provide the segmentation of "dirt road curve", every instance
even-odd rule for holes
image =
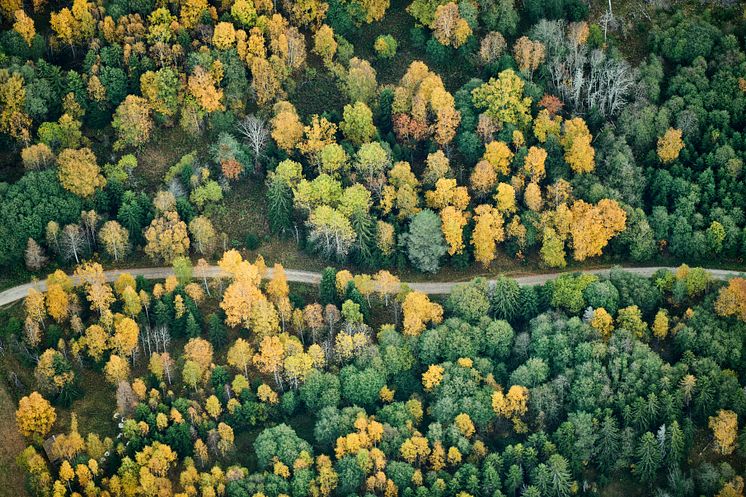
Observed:
[[[172,269],[168,267],[155,267],[151,268],[135,268],[123,270],[110,270],[105,272],[108,281],[114,281],[121,273],[125,272],[148,279],[164,279],[172,273]],[[46,289],[46,280],[17,286],[0,292],[0,307],[24,298],[32,286],[42,291]],[[431,294],[447,294],[458,282],[415,282],[407,283],[412,289]],[[320,273],[301,270],[285,269],[289,282],[316,284],[320,281],[321,277]],[[542,284],[564,273],[551,273],[525,276],[513,278],[521,285],[533,285]],[[663,267],[626,267],[625,271],[647,277]],[[743,273],[731,270],[710,269],[709,271],[715,279],[726,279]],[[226,275],[216,266],[209,266],[207,270],[207,277],[212,278]],[[582,273],[601,275],[608,274],[609,269],[593,269],[584,271]],[[271,277],[272,272],[271,267],[268,271],[268,277]],[[673,270],[676,268],[665,268]]]

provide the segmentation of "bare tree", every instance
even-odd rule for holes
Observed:
[[[26,251],[25,252],[25,259],[26,267],[30,270],[35,271],[40,269],[46,265],[48,261],[41,246],[32,238],[28,238]]]
[[[78,224],[71,224],[65,226],[61,234],[61,246],[64,257],[69,260],[75,258],[76,263],[80,264],[80,258],[86,239],[83,229]]]
[[[81,211],[81,223],[84,230],[89,251],[91,253],[96,244],[96,230],[99,217],[95,210],[92,209],[88,211]]]
[[[261,165],[260,160],[268,143],[269,137],[269,132],[265,120],[253,115],[248,115],[237,124],[239,132],[245,139],[253,153],[255,169],[256,174],[261,171]]]
[[[531,36],[545,44],[547,54],[545,66],[549,74],[552,88],[560,99],[571,106],[577,112],[587,112],[595,108],[604,118],[618,113],[626,103],[627,97],[634,89],[635,73],[631,66],[624,60],[607,56],[606,52],[595,50],[589,52],[588,45],[582,42],[578,35],[581,31],[574,24],[569,26],[563,21],[553,21],[541,20],[532,30]]]

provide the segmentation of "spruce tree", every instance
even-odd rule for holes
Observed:
[[[215,313],[212,313],[208,318],[208,337],[215,348],[221,348],[225,346],[227,342],[227,331],[222,319]]]
[[[651,483],[655,480],[657,472],[661,463],[661,451],[656,437],[650,432],[646,432],[641,438],[636,451],[636,463],[634,471],[639,477],[642,482],[647,483]]]
[[[266,195],[267,199],[268,215],[270,227],[271,231],[275,234],[281,235],[291,228],[292,202],[292,193],[289,186],[281,178],[276,178],[268,182]]]
[[[322,273],[322,276],[319,288],[320,294],[319,298],[321,305],[325,306],[328,304],[333,304],[337,305],[338,301],[336,286],[336,270],[331,267],[326,267]]]

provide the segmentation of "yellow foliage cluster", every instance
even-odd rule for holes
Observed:
[[[407,294],[402,305],[403,316],[403,329],[405,335],[416,336],[420,335],[425,328],[427,323],[438,324],[443,320],[443,308],[439,304],[431,302],[428,296],[421,292],[414,291]]]

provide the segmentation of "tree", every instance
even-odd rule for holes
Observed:
[[[662,163],[670,163],[676,160],[684,146],[682,138],[682,130],[673,128],[668,128],[663,136],[658,139],[657,146],[657,154]]]
[[[439,216],[430,210],[426,209],[413,216],[410,224],[409,231],[403,238],[406,244],[408,256],[416,268],[421,271],[433,273],[437,272],[440,266],[440,258],[445,254],[447,250],[442,232],[442,226]]]
[[[363,102],[358,101],[351,105],[345,105],[343,112],[343,120],[340,124],[339,128],[343,133],[345,138],[358,145],[369,142],[376,132],[372,117],[372,112],[368,106]]]
[[[28,270],[37,271],[47,264],[48,260],[42,248],[33,238],[29,237],[24,255],[25,255],[25,263]]]
[[[718,452],[723,455],[727,455],[732,454],[736,447],[738,432],[738,427],[737,414],[730,410],[724,410],[720,409],[717,416],[710,416],[708,422],[708,427],[712,430]]]
[[[440,178],[452,177],[452,170],[450,167],[449,159],[447,157],[440,149],[435,152],[428,154],[426,161],[426,168],[422,176],[423,183],[428,186],[435,185]],[[412,187],[417,186],[413,181]]]
[[[528,186],[533,185],[539,187],[535,184],[539,182],[545,177],[545,163],[547,156],[546,150],[542,148],[531,146],[528,151],[528,154],[524,160],[524,170],[525,172],[532,182]]]
[[[184,347],[184,356],[185,360],[194,362],[199,367],[201,375],[208,371],[213,361],[213,347],[207,340],[200,338],[191,338]]]
[[[313,52],[320,56],[326,66],[330,66],[337,51],[338,45],[332,28],[325,24],[323,24],[314,35],[314,45]]]
[[[69,316],[70,310],[70,299],[68,294],[60,284],[49,284],[47,288],[46,300],[47,312],[56,322],[61,323]]]
[[[206,216],[198,216],[189,221],[189,232],[194,243],[195,248],[201,255],[210,255],[214,250],[217,236],[212,223]]]
[[[452,1],[436,8],[432,27],[434,31],[434,37],[440,44],[457,48],[463,45],[472,34],[472,30],[467,21],[460,16],[458,5]]]
[[[394,130],[401,140],[418,142],[432,136],[439,145],[444,146],[452,141],[456,134],[456,129],[461,121],[461,114],[455,108],[455,101],[452,95],[447,92],[440,77],[430,71],[425,64],[419,61],[413,61],[402,78],[399,85],[394,91],[394,99],[392,105],[392,122]],[[417,105],[412,104],[417,101]]]
[[[609,338],[613,329],[613,317],[602,307],[594,310],[589,324],[605,338]]]
[[[264,152],[268,144],[270,133],[265,120],[251,114],[244,117],[237,125],[238,130],[248,144],[253,155],[256,173],[261,170],[261,160],[264,156]]]
[[[148,101],[144,98],[134,95],[128,95],[125,99],[117,108],[112,121],[112,125],[117,133],[117,140],[114,144],[114,150],[121,150],[130,147],[135,148],[139,148],[148,142],[154,126]]]
[[[664,339],[667,337],[669,330],[669,321],[667,312],[663,309],[659,309],[655,316],[654,321],[652,327],[653,335],[660,340]]]
[[[376,72],[367,60],[354,57],[349,61],[349,67],[344,84],[344,90],[351,102],[362,102],[369,103],[375,95],[377,89]]]
[[[132,354],[137,346],[139,337],[139,328],[136,322],[132,318],[125,317],[118,321],[115,326],[115,331],[110,340],[110,347],[118,355],[125,358],[129,358]]]
[[[252,87],[256,95],[257,103],[261,106],[265,106],[279,96],[283,95],[281,83],[269,61],[260,57],[254,57],[251,63],[252,83]]]
[[[443,234],[448,246],[448,252],[451,256],[462,253],[464,248],[463,237],[463,228],[467,225],[467,220],[463,211],[458,210],[452,206],[447,206],[440,213]]]
[[[21,156],[24,166],[28,170],[32,170],[43,169],[53,164],[55,160],[54,154],[49,146],[44,143],[37,143],[24,148],[21,152]]]
[[[224,95],[223,89],[219,87],[220,80],[214,76],[212,72],[206,70],[201,66],[197,65],[188,79],[188,88],[189,92],[201,109],[209,113],[218,111],[224,109],[223,101]]]
[[[107,253],[117,261],[125,256],[129,248],[129,231],[120,225],[117,221],[112,220],[105,222],[99,231],[99,238]]]
[[[187,232],[187,227],[185,223],[181,221],[176,211],[167,211],[152,221],[150,225],[145,231],[144,236],[147,243],[145,247],[145,253],[155,260],[162,260],[168,264],[176,257],[186,255],[190,246],[190,241]]]
[[[575,173],[588,173],[594,170],[595,165],[594,161],[595,151],[591,145],[592,137],[584,120],[579,117],[565,121],[561,143],[565,151],[564,159]]]
[[[56,420],[56,411],[46,399],[37,392],[34,391],[28,396],[21,397],[16,414],[16,420],[19,431],[24,437],[31,437],[40,442],[50,431]]]
[[[652,433],[647,432],[642,436],[635,452],[636,462],[634,471],[640,478],[642,482],[653,483],[661,463],[661,451],[658,442]]]
[[[438,324],[442,321],[443,315],[443,309],[439,304],[431,302],[427,295],[423,293],[414,291],[407,294],[402,305],[403,317],[403,330],[406,335],[417,336],[421,334],[424,330],[427,323]]]
[[[497,182],[498,177],[494,167],[487,160],[480,160],[474,168],[470,177],[470,185],[476,197],[482,199],[488,196],[493,190]]]
[[[77,224],[71,224],[64,227],[60,236],[60,243],[63,257],[67,260],[75,259],[76,263],[80,263],[80,257],[82,253],[86,239],[83,229]]]
[[[310,230],[309,236],[309,240],[325,257],[334,258],[341,260],[345,259],[357,236],[348,219],[338,210],[323,204],[312,211],[307,224]]]
[[[570,228],[574,250],[574,260],[582,261],[589,257],[601,255],[603,249],[611,238],[624,230],[626,222],[626,213],[615,201],[608,199],[603,199],[595,206],[580,200],[574,202],[571,209],[572,220]]]
[[[480,43],[479,57],[483,64],[491,64],[497,61],[506,49],[507,45],[503,35],[499,32],[491,31],[483,37]]]
[[[260,469],[266,469],[275,458],[287,466],[292,467],[295,462],[304,451],[307,455],[312,455],[312,449],[308,442],[297,436],[296,432],[292,428],[285,424],[280,424],[274,427],[265,429],[258,435],[253,445],[257,458],[257,464]]]
[[[284,101],[280,101],[273,106],[274,116],[271,121],[271,135],[278,147],[288,153],[292,152],[303,137],[303,126],[295,108],[290,102]]]
[[[88,327],[85,332],[84,338],[85,346],[87,347],[88,353],[94,361],[99,362],[102,358],[104,353],[108,348],[108,343],[109,334],[99,325],[95,324]]]
[[[238,338],[230,348],[227,355],[227,360],[228,364],[240,370],[243,370],[245,376],[248,377],[248,366],[251,364],[254,353],[253,349],[248,342],[241,338]]]
[[[83,0],[78,0],[73,2],[72,9],[64,8],[57,12],[52,12],[50,22],[50,24],[58,39],[71,47],[75,56],[74,45],[81,43],[93,37],[95,26],[95,21],[88,7],[88,3]]]
[[[232,23],[228,22],[220,22],[217,23],[213,32],[212,42],[215,47],[220,50],[227,50],[233,47],[236,41],[236,32]]]
[[[508,215],[517,212],[517,207],[515,189],[510,184],[500,182],[497,187],[497,191],[495,195],[496,207],[499,212]]]
[[[59,155],[57,160],[58,164],[58,177],[62,186],[67,190],[81,197],[87,198],[93,195],[97,188],[100,188],[106,185],[106,180],[100,173],[100,169],[96,161],[96,157],[90,149],[83,148],[78,150],[70,149],[63,150]]]
[[[396,40],[392,35],[387,34],[385,35],[379,35],[374,42],[374,49],[378,57],[382,59],[391,59],[395,57],[397,52],[398,44]]]
[[[541,42],[530,40],[527,36],[522,36],[515,42],[513,49],[515,59],[521,71],[531,80],[534,72],[544,60],[545,56],[545,47]]]
[[[479,109],[484,109],[485,113],[500,124],[510,124],[520,127],[526,126],[531,120],[530,112],[531,98],[522,96],[525,84],[514,71],[507,69],[498,74],[498,79],[492,78],[486,83],[472,90],[472,99],[475,106]]]
[[[164,67],[156,71],[146,71],[140,78],[140,88],[142,96],[147,100],[149,105],[156,117],[159,117],[167,123],[171,123],[178,112],[183,100],[183,83],[179,77],[177,71],[170,67]],[[167,29],[170,31],[170,25]]]
[[[493,393],[491,399],[493,411],[500,417],[512,420],[515,428],[517,432],[525,431],[525,427],[520,419],[528,410],[528,402],[529,392],[526,387],[518,385],[512,385],[506,394],[503,394],[502,390],[498,390]]]
[[[104,372],[107,379],[112,385],[118,385],[121,381],[125,381],[129,378],[130,372],[129,364],[126,359],[124,359],[114,353],[104,367]]]
[[[19,34],[29,47],[31,47],[36,33],[33,20],[21,9],[19,9],[14,12],[15,21],[13,25],[13,30]]]
[[[736,277],[729,280],[728,285],[720,289],[717,300],[715,301],[714,308],[716,313],[721,316],[728,317],[734,316],[742,321],[746,321],[746,279],[740,277]]]

